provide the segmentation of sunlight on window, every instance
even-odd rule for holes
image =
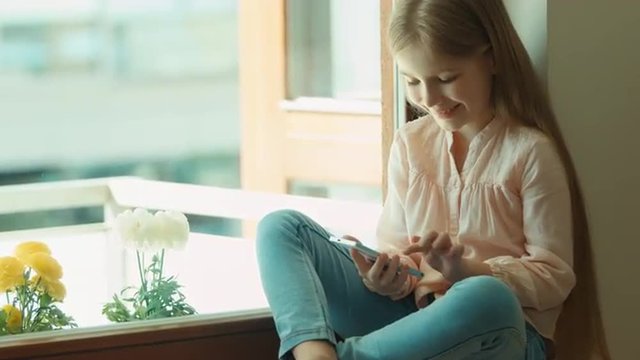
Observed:
[[[128,175],[161,180],[236,188],[240,186],[239,171],[240,123],[238,106],[237,4],[235,0],[161,1],[154,0],[138,1],[111,0],[33,1],[0,1],[0,116],[3,120],[3,150],[0,154],[0,184],[24,183]],[[77,223],[96,218],[86,213],[76,213]],[[32,216],[27,222],[40,223],[45,219]],[[0,222],[12,223],[11,217]]]
[[[117,1],[63,1],[0,1],[0,95],[2,102],[0,116],[7,120],[3,126],[3,151],[0,155],[0,183],[28,182],[116,175],[141,175],[148,178],[234,187],[239,187],[237,164],[239,142],[237,44],[237,11],[235,1]]]
[[[363,0],[331,0],[321,1],[291,0],[287,2],[288,8],[288,70],[289,98],[295,98],[303,96],[314,97],[334,97],[339,99],[354,100],[359,99],[380,100],[380,42],[379,5],[377,1]]]

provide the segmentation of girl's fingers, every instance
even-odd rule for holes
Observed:
[[[432,247],[438,254],[443,255],[447,253],[451,247],[451,242],[450,238],[448,234],[440,234],[437,238],[433,243]]]
[[[425,237],[412,236],[410,240],[411,244],[402,253],[406,255],[413,253],[419,252],[428,253],[432,248],[433,242],[437,239],[439,234],[437,232],[431,231]]]
[[[381,253],[376,260],[373,265],[372,265],[368,274],[369,275],[369,279],[375,283],[378,283],[380,278],[383,273],[383,270],[388,261],[388,255],[385,253]]]
[[[449,256],[452,258],[461,258],[464,252],[464,246],[459,244],[457,244],[450,247],[452,248],[449,251]]]
[[[430,231],[424,237],[425,241],[429,243],[433,243],[434,240],[440,235],[439,233],[434,231]]]
[[[396,292],[400,288],[395,284],[400,281],[398,278],[403,279],[400,285],[404,285],[405,280],[408,275],[408,269],[403,270],[405,274],[402,271],[399,276],[396,273],[400,265],[400,256],[394,255],[390,261],[389,256],[385,253],[380,254],[373,264],[363,255],[358,251],[354,249],[350,249],[350,254],[353,259],[358,272],[362,279],[365,286],[371,291],[386,296]]]
[[[399,266],[400,259],[398,255],[393,255],[390,261],[388,261],[383,273],[381,276],[380,281],[381,286],[385,287],[393,283],[394,280],[397,275],[397,273]]]
[[[424,252],[422,246],[418,244],[412,244],[403,251],[404,256],[405,255],[408,255],[412,253],[420,252]]]
[[[373,292],[376,292],[376,290],[372,283],[366,278],[363,278],[363,283],[367,289],[368,289]]]
[[[371,265],[369,261],[358,251],[354,249],[350,249],[350,254],[353,259],[357,269],[360,276],[364,278],[369,272],[371,268]]]
[[[427,235],[423,236],[418,243],[419,243],[424,250],[424,252],[426,252],[430,251],[434,243],[439,236],[440,234],[436,232],[432,231],[430,231]]]
[[[346,234],[346,235],[341,236],[346,239],[358,242],[360,242],[360,240],[355,237],[351,235]]]
[[[405,283],[409,275],[408,271],[409,267],[405,265],[402,265],[399,273],[394,280],[392,286],[393,284],[393,286],[397,293],[401,290]]]

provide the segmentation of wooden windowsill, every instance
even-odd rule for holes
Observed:
[[[71,360],[90,359],[94,360],[139,358],[170,359],[180,358],[197,360],[214,358],[237,359],[270,359],[276,357],[279,341],[275,332],[273,321],[268,310],[256,311],[213,316],[195,316],[182,319],[158,320],[114,325],[92,328],[65,330],[35,334],[13,336],[0,340],[0,358],[9,360],[26,359],[34,360],[38,359]]]
[[[301,97],[293,100],[285,100],[280,102],[280,108],[286,112],[298,112],[329,113],[357,115],[369,115],[380,116],[382,111],[380,100],[350,100],[330,98],[314,97]]]

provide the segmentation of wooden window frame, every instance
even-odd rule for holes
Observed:
[[[348,111],[331,111],[288,109],[283,105],[287,100],[286,0],[257,1],[253,0],[239,0],[240,73],[241,117],[242,124],[241,175],[242,188],[246,190],[287,193],[289,181],[301,180],[325,183],[346,183],[378,186],[386,190],[386,164],[394,130],[394,65],[386,45],[386,26],[393,0],[380,0],[381,28],[381,111],[377,114]]]

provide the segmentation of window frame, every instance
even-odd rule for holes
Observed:
[[[381,42],[381,109],[379,114],[370,114],[346,109],[327,112],[287,106],[287,81],[286,0],[257,1],[249,0],[239,0],[240,111],[242,124],[241,173],[242,188],[246,190],[286,193],[288,182],[294,180],[345,183],[380,186],[384,192],[386,188],[386,164],[396,124],[395,89],[395,66],[387,47],[386,26],[391,10],[393,0],[380,0]],[[331,125],[321,128],[313,125],[327,123]],[[354,164],[358,164],[358,171],[353,170]]]

